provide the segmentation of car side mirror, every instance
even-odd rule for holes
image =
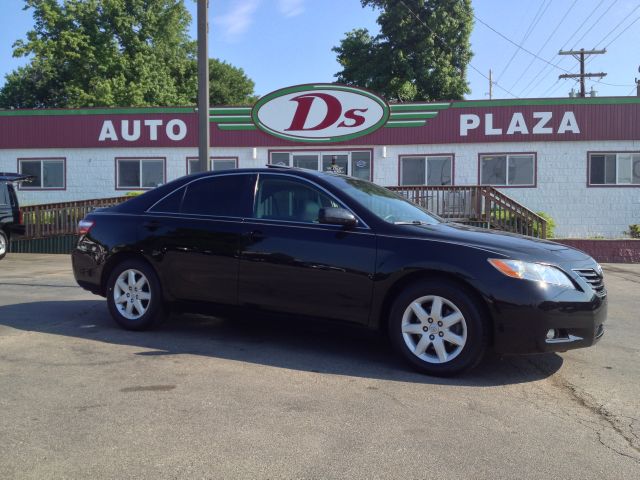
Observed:
[[[332,207],[327,207],[319,209],[319,223],[324,224],[340,225],[348,227],[354,227],[357,223],[357,219],[353,214],[344,208]]]

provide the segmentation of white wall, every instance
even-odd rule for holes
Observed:
[[[387,146],[385,159],[382,146],[374,146],[374,182],[384,185],[398,185],[398,155],[455,153],[455,185],[476,184],[478,180],[478,153],[537,152],[537,188],[506,188],[501,190],[534,211],[543,211],[552,216],[556,223],[556,237],[622,236],[630,223],[640,223],[640,188],[624,187],[587,188],[587,151],[640,151],[640,141],[500,143],[482,144]],[[23,205],[125,195],[126,192],[115,189],[115,157],[166,157],[167,182],[186,174],[186,157],[198,155],[195,148],[147,148],[143,149],[66,149],[0,150],[0,171],[17,171],[17,158],[66,157],[67,188],[63,191],[19,191],[19,198]],[[268,148],[257,148],[256,160],[252,158],[254,149],[248,147],[238,148],[211,148],[211,156],[238,156],[240,167],[260,167],[268,163]]]

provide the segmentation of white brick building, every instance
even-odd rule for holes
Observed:
[[[214,169],[263,166],[268,163],[280,163],[324,170],[333,162],[351,174],[386,186],[414,184],[461,185],[492,184],[533,211],[544,211],[556,221],[556,237],[621,237],[630,224],[640,223],[640,98],[617,98],[486,101],[392,105],[383,123],[370,133],[321,143],[283,138],[258,124],[263,120],[248,108],[216,108],[212,110],[210,153]],[[19,197],[23,205],[117,196],[173,180],[189,172],[189,160],[197,157],[197,116],[191,108],[51,110],[45,111],[0,111],[0,171],[33,173],[39,177],[33,185],[20,188]]]

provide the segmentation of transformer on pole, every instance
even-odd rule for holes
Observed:
[[[559,76],[560,79],[567,78],[580,78],[580,89],[579,96],[583,98],[586,96],[585,83],[585,78],[590,78],[595,77],[602,78],[608,74],[602,72],[598,73],[585,73],[585,63],[586,55],[605,54],[607,49],[599,50],[590,50],[586,51],[583,49],[578,50],[564,51],[559,51],[559,55],[573,55],[580,63],[580,74],[563,74]]]

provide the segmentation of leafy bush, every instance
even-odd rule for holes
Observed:
[[[629,225],[629,235],[633,238],[640,238],[640,224],[631,224],[633,225]]]
[[[503,210],[495,210],[491,212],[491,222],[512,229],[515,231],[524,231],[526,230],[522,220],[511,214],[511,212]],[[546,231],[546,238],[554,238],[554,230],[556,225],[553,219],[549,215],[544,212],[536,212],[537,215],[543,218],[547,222]],[[539,230],[539,223],[535,223],[527,226],[532,235],[536,237],[541,237]]]
[[[556,224],[552,217],[546,213],[542,211],[540,211],[536,212],[536,214],[541,217],[547,222],[546,231],[546,238],[554,238],[554,236],[555,228]],[[537,228],[534,228],[534,232],[535,230],[537,234]]]
[[[135,197],[140,195],[144,193],[143,191],[130,191],[126,193],[125,196],[130,197]]]

